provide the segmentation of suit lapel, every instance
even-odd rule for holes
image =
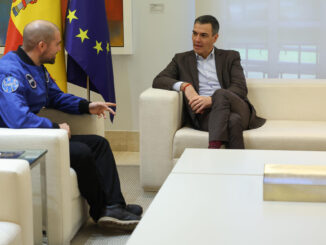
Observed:
[[[191,51],[189,57],[189,67],[191,76],[193,81],[193,85],[196,91],[199,91],[199,81],[198,76],[197,63],[196,56],[194,51]]]
[[[216,68],[217,77],[220,84],[222,88],[225,88],[225,85],[223,79],[222,72],[223,66],[222,68],[223,64],[223,60],[221,56],[222,54],[222,52],[218,49],[214,47],[215,62]]]

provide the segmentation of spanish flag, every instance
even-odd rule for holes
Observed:
[[[63,33],[61,0],[13,0],[8,27],[6,42],[5,47],[5,53],[17,49],[19,45],[21,45],[23,40],[22,36],[25,25],[35,20],[41,19],[49,21],[57,25],[60,30],[60,33]],[[64,49],[64,45],[62,41],[61,46],[61,51],[57,55],[55,64],[47,64],[46,67],[50,74],[54,79],[62,91],[67,92],[67,81],[65,64]]]

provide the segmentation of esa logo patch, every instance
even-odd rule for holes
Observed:
[[[19,83],[17,79],[11,76],[7,76],[9,77],[4,78],[2,82],[2,88],[4,92],[9,93],[15,92],[18,88],[19,87]]]
[[[29,74],[26,74],[26,78],[28,81],[30,85],[34,90],[37,86],[35,79]]]

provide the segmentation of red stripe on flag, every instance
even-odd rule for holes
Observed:
[[[61,8],[62,24],[62,32],[65,33],[65,25],[66,15],[68,3],[68,0],[61,0]]]
[[[22,45],[23,41],[22,35],[20,33],[13,22],[11,18],[10,17],[9,21],[7,33],[5,48],[4,53],[5,54],[10,51],[15,50],[17,50],[18,46],[21,45]]]

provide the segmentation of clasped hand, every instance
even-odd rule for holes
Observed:
[[[185,90],[185,94],[188,100],[189,100],[189,104],[192,109],[192,111],[196,113],[196,114],[201,113],[203,113],[205,109],[210,108],[212,104],[212,100],[210,96],[202,96],[198,95],[198,94],[192,86],[188,86]]]
[[[212,104],[212,101],[210,96],[204,96],[196,95],[189,100],[189,104],[194,112],[197,114],[199,113],[203,113],[206,108],[210,108]]]

